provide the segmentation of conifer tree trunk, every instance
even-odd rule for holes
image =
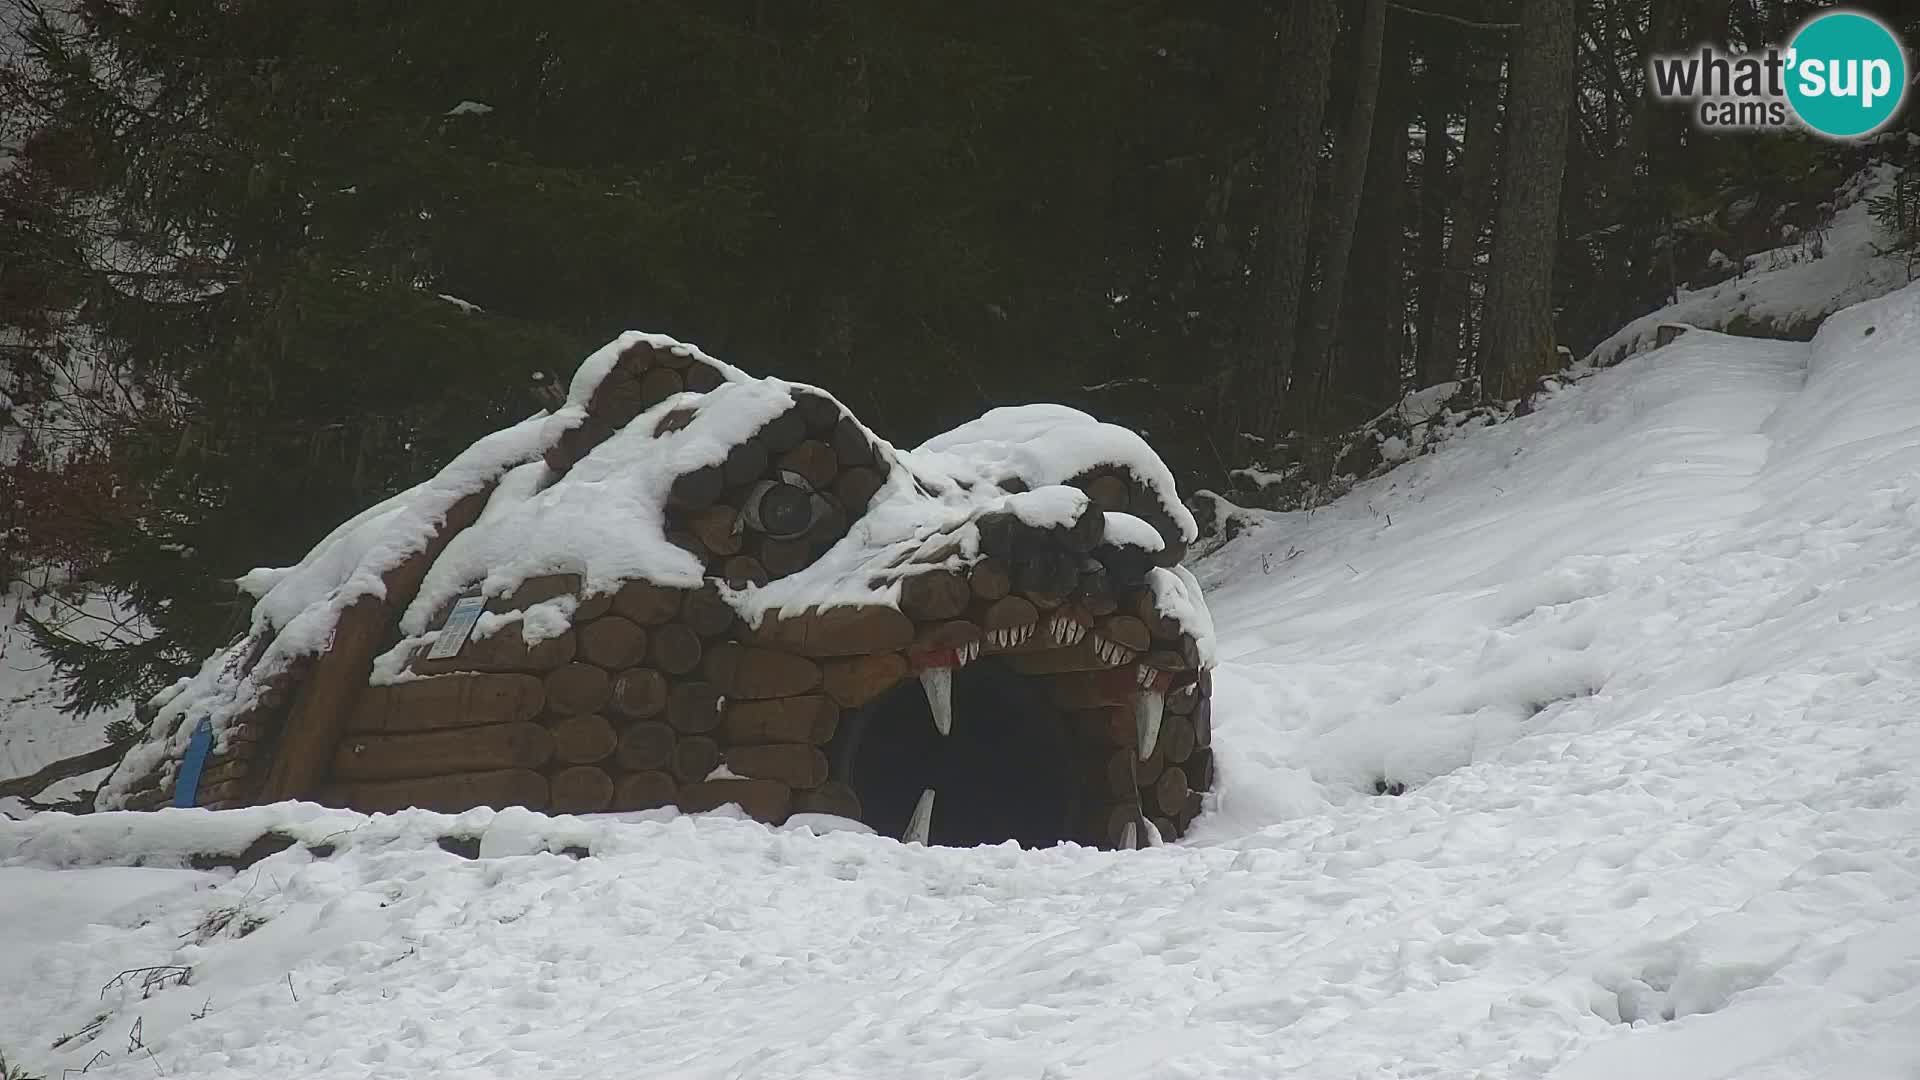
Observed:
[[[1523,0],[1508,92],[1506,141],[1486,310],[1482,360],[1483,392],[1491,398],[1513,398],[1526,392],[1538,378],[1557,368],[1552,300],[1560,198],[1566,157],[1570,96],[1569,78],[1574,56],[1573,0]]]
[[[1349,286],[1341,308],[1331,367],[1327,419],[1337,431],[1365,421],[1396,402],[1404,391],[1403,360],[1408,352],[1407,238],[1411,203],[1409,128],[1417,109],[1416,85],[1405,76],[1413,67],[1412,49],[1417,28],[1410,19],[1394,18],[1389,21],[1384,45],[1380,97],[1374,118],[1372,145],[1362,201],[1364,210],[1357,225],[1347,271]]]
[[[1288,0],[1277,23],[1277,54],[1264,136],[1264,190],[1253,300],[1232,375],[1225,383],[1224,414],[1236,427],[1270,439],[1285,431],[1287,397],[1295,365],[1298,324],[1309,265],[1309,244],[1323,119],[1328,93],[1328,78],[1338,19],[1338,0]]]
[[[1423,365],[1423,385],[1435,385],[1457,378],[1463,331],[1478,240],[1485,227],[1491,200],[1491,177],[1498,141],[1497,126],[1500,101],[1500,57],[1487,56],[1474,60],[1460,171],[1461,196],[1452,236],[1447,244],[1443,267],[1434,284],[1434,328],[1430,351]]]
[[[1386,0],[1362,0],[1362,18],[1357,26],[1353,60],[1355,71],[1351,109],[1335,150],[1324,246],[1321,256],[1322,284],[1311,306],[1311,317],[1302,353],[1302,378],[1298,382],[1308,392],[1296,394],[1292,403],[1297,420],[1306,427],[1316,426],[1327,411],[1332,343],[1343,300],[1368,167],[1379,90],[1386,11]]]
[[[1433,369],[1433,343],[1436,336],[1436,300],[1444,263],[1449,205],[1448,162],[1451,139],[1452,91],[1455,85],[1454,56],[1447,44],[1430,40],[1424,53],[1425,72],[1420,84],[1423,135],[1420,180],[1421,201],[1418,263],[1420,270],[1418,326],[1415,347],[1422,371],[1421,386],[1436,382],[1429,374]]]

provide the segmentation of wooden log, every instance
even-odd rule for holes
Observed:
[[[1066,551],[1057,549],[1038,549],[1013,563],[1013,587],[1043,610],[1051,610],[1060,606],[1077,588],[1079,580],[1079,567],[1077,558]]]
[[[798,410],[805,421],[809,431],[816,433],[830,433],[844,414],[840,405],[824,393],[809,388],[795,392],[794,396]]]
[[[833,486],[833,491],[850,514],[856,517],[864,512],[883,483],[880,473],[871,467],[856,466],[840,470]]]
[[[1157,816],[1150,819],[1163,841],[1170,842],[1179,838],[1185,832],[1174,819],[1162,816]]]
[[[862,816],[862,808],[858,796],[847,784],[837,781],[829,781],[814,789],[795,792],[793,806],[794,812],[827,814],[858,821]]]
[[[528,720],[538,715],[545,703],[544,682],[536,676],[521,674],[460,674],[421,679],[389,686],[371,687],[361,695],[347,723],[348,732],[404,732]]]
[[[610,687],[609,708],[620,716],[630,719],[646,719],[656,716],[665,709],[669,696],[667,680],[659,671],[643,667],[634,667],[623,670],[613,678]]]
[[[1182,631],[1179,622],[1159,610],[1155,594],[1151,588],[1141,588],[1132,593],[1128,605],[1132,614],[1144,624],[1153,640],[1175,641]]]
[[[915,628],[911,619],[897,609],[874,604],[808,610],[795,614],[770,613],[748,633],[746,640],[750,643],[816,657],[848,656],[894,651],[907,647],[914,639]]]
[[[721,719],[721,693],[712,683],[697,680],[676,682],[669,694],[666,712],[668,722],[676,731],[687,734],[704,734],[719,726]]]
[[[726,380],[720,369],[705,361],[697,360],[687,368],[684,377],[686,390],[697,393],[705,393],[717,388]]]
[[[1139,812],[1130,800],[1110,805],[1105,808],[1098,819],[1097,840],[1101,846],[1111,849],[1121,848],[1124,843],[1126,830],[1131,825],[1136,831],[1136,843],[1144,844],[1145,838],[1139,835]]]
[[[638,623],[618,615],[606,615],[583,625],[576,623],[578,659],[610,671],[616,671],[640,664],[647,655],[648,637],[646,629]]]
[[[1186,803],[1177,819],[1183,833],[1191,829],[1192,823],[1201,813],[1204,807],[1204,799],[1201,792],[1189,790]]]
[[[670,773],[662,771],[643,771],[623,775],[616,783],[611,809],[618,811],[635,811],[653,809],[673,804],[677,795],[677,785]]]
[[[1027,530],[1012,513],[996,512],[980,516],[975,522],[981,553],[1008,561],[1015,557],[1018,538]]]
[[[817,554],[826,552],[845,537],[849,524],[848,515],[831,495],[821,498],[825,505],[819,508],[815,521],[803,537],[811,552]]]
[[[839,465],[847,467],[869,466],[878,458],[872,441],[858,423],[850,416],[842,416],[836,424],[832,437],[832,451]]]
[[[650,369],[638,379],[640,411],[644,411],[683,391],[686,385],[680,373],[664,366]]]
[[[1211,709],[1210,698],[1206,696],[1199,696],[1194,709],[1190,715],[1194,731],[1195,745],[1197,749],[1211,747]]]
[[[549,673],[545,679],[546,710],[559,715],[591,714],[606,706],[611,696],[611,679],[605,670],[594,665],[577,661],[562,666]]]
[[[1189,759],[1195,748],[1194,731],[1190,717],[1166,712],[1163,716],[1163,721],[1159,744],[1165,748],[1165,757],[1170,763],[1179,764]]]
[[[727,503],[717,503],[685,516],[686,527],[711,555],[723,557],[735,555],[742,551],[744,536],[738,529],[739,511]]]
[[[610,613],[612,604],[612,593],[599,593],[579,597],[578,602],[570,618],[573,625],[579,626],[601,618]]]
[[[907,677],[910,669],[905,657],[898,653],[881,653],[872,655],[826,662],[823,666],[822,680],[826,695],[843,708],[857,708],[873,700]]]
[[[1059,541],[1068,551],[1078,554],[1085,554],[1103,542],[1105,534],[1105,514],[1089,506],[1065,530],[1056,530]]]
[[[1114,614],[1119,609],[1119,601],[1105,567],[1096,560],[1091,560],[1082,564],[1078,582],[1071,599],[1077,608],[1096,618]]]
[[[1178,814],[1184,809],[1187,800],[1188,786],[1186,774],[1180,766],[1167,766],[1154,785],[1154,800],[1162,812],[1169,814]]]
[[[988,607],[979,622],[983,630],[988,632],[1034,625],[1038,621],[1040,613],[1032,602],[1018,595],[1008,595],[997,600]]]
[[[624,356],[607,374],[595,389],[585,408],[589,416],[615,428],[622,426],[645,409],[640,379],[648,364],[644,362],[629,364]]]
[[[677,739],[673,750],[671,770],[678,781],[684,784],[696,783],[704,780],[722,761],[722,752],[716,740],[706,736],[685,736]]]
[[[732,746],[763,743],[801,743],[824,744],[832,739],[836,731],[839,714],[839,707],[825,695],[811,694],[797,697],[726,703],[721,728],[724,738]]]
[[[1211,749],[1195,749],[1182,767],[1186,771],[1189,788],[1200,790],[1212,790],[1215,778],[1215,759]]]
[[[1189,681],[1169,691],[1166,697],[1165,708],[1168,713],[1189,716],[1196,710],[1199,700],[1196,683]],[[1151,653],[1142,660],[1162,670],[1167,670],[1157,662],[1159,654]]]
[[[777,464],[779,469],[796,473],[805,479],[815,491],[829,490],[837,476],[840,465],[832,448],[823,442],[809,439],[804,441],[778,457]]]
[[[1110,641],[1126,646],[1136,654],[1147,650],[1151,644],[1151,639],[1145,625],[1139,619],[1126,615],[1112,615],[1098,621],[1093,632]]]
[[[1183,660],[1189,669],[1197,669],[1201,667],[1203,659],[1197,640],[1191,632],[1183,632],[1179,639],[1179,650]]]
[[[421,548],[381,575],[382,597],[362,596],[345,607],[336,618],[331,647],[318,657],[291,705],[276,754],[258,794],[263,802],[305,798],[322,784],[328,760],[343,736],[357,697],[366,686],[376,654],[385,647],[392,623],[417,592],[424,576],[455,534],[475,522],[493,492],[491,484],[455,501]]]
[[[634,352],[641,348],[649,350],[651,364],[676,370],[687,370],[698,360],[695,351],[689,347],[658,346],[647,342],[643,342],[628,351]]]
[[[682,810],[692,813],[711,811],[727,804],[736,804],[752,818],[768,824],[780,824],[787,818],[792,804],[792,790],[786,784],[770,780],[745,780],[732,779],[699,782],[682,786],[678,791],[677,802]]]
[[[722,464],[726,487],[737,488],[764,478],[771,462],[768,446],[757,438],[748,438],[734,446],[728,453]]]
[[[669,504],[688,510],[697,510],[710,506],[718,500],[725,486],[724,470],[718,465],[700,467],[678,476],[669,487]]]
[[[511,672],[544,673],[572,661],[577,651],[577,638],[572,630],[530,645],[526,643],[520,622],[515,621],[501,627],[487,637],[470,639],[456,656],[443,659],[429,659],[427,646],[416,650],[409,662],[409,670],[420,675],[438,675],[459,672]]]
[[[795,743],[769,743],[765,744],[732,746],[724,754],[729,771],[749,778],[776,780],[795,788],[810,788],[826,781],[829,767],[826,756],[815,746]]]
[[[759,699],[796,696],[813,690],[821,685],[822,674],[819,666],[810,659],[772,650],[745,646],[734,643],[723,643],[709,650],[702,669],[707,679],[729,698]]]
[[[675,749],[676,737],[674,730],[666,724],[656,721],[642,721],[628,725],[621,733],[615,755],[615,763],[623,769],[633,771],[666,770],[671,766]]]
[[[560,716],[547,724],[553,738],[553,756],[556,761],[569,765],[594,763],[605,759],[615,751],[620,739],[612,724],[603,716],[596,714]]]
[[[547,729],[533,722],[520,722],[416,733],[350,735],[344,739],[333,754],[332,776],[341,781],[402,779],[451,773],[514,768],[535,769],[545,764],[553,755],[553,737]]]
[[[1092,554],[1105,568],[1115,589],[1131,588],[1140,584],[1154,565],[1151,553],[1129,546],[1119,546],[1108,544],[1096,548]]]
[[[1156,740],[1154,749],[1146,759],[1136,759],[1135,770],[1135,782],[1143,791],[1157,781],[1168,765],[1165,740]],[[1142,799],[1150,801],[1150,796],[1143,794]]]
[[[686,625],[702,638],[712,638],[726,633],[733,628],[736,616],[733,609],[713,582],[709,582],[688,594],[684,604],[683,618]]]
[[[1165,546],[1153,556],[1154,565],[1164,568],[1171,568],[1177,566],[1183,562],[1188,551],[1188,543],[1176,533],[1166,538]]]
[[[951,571],[940,569],[916,574],[901,580],[899,607],[902,611],[916,621],[934,621],[957,618],[964,613],[972,594],[971,586],[966,578]]]
[[[771,578],[776,580],[793,574],[811,564],[814,557],[812,544],[803,537],[786,540],[764,537],[758,541],[757,554]]]
[[[612,605],[614,613],[643,626],[651,626],[666,623],[680,615],[685,591],[655,584],[644,580],[633,580],[625,583],[613,596]]]
[[[685,551],[704,564],[713,556],[692,532],[686,528],[677,515],[670,513],[668,519],[668,526],[662,534],[668,542]]]
[[[965,620],[953,619],[920,624],[908,652],[910,659],[919,656],[925,663],[929,657],[934,661],[933,666],[951,666],[954,659],[943,656],[979,643],[983,636],[980,626]]]
[[[698,414],[697,408],[679,407],[669,411],[656,423],[653,434],[657,438],[662,435],[683,429],[688,426]]]
[[[1077,710],[1116,705],[1131,705],[1132,697],[1137,688],[1137,675],[1130,666],[1102,671],[1064,674],[1049,677],[1047,681],[1049,694],[1056,706],[1066,710]]]
[[[1132,708],[1125,706],[1110,706],[1092,709],[1079,710],[1066,715],[1071,731],[1080,739],[1100,746],[1133,748],[1137,741],[1137,727]]]
[[[578,814],[603,812],[611,806],[615,792],[615,782],[603,769],[590,765],[575,765],[557,771],[549,779],[549,812],[559,814]]]
[[[365,813],[392,813],[409,807],[454,814],[482,806],[498,809],[515,806],[544,811],[550,798],[547,778],[537,771],[516,768],[445,774],[419,778],[337,785],[331,796],[337,804]]]
[[[982,558],[971,567],[968,576],[969,584],[974,596],[986,601],[996,601],[1006,596],[1011,588],[1011,569],[1005,561],[991,556]]]
[[[1094,508],[1102,512],[1125,512],[1130,504],[1130,495],[1126,479],[1111,473],[1106,473],[1094,477],[1080,486],[1087,493]]]
[[[766,568],[758,559],[747,555],[736,555],[726,560],[722,566],[720,575],[727,583],[729,587],[737,590],[769,584],[771,577]]]
[[[699,666],[703,652],[701,638],[693,629],[683,623],[670,623],[654,629],[650,636],[648,654],[651,666],[672,675],[682,675],[692,672]]]
[[[767,451],[776,454],[790,450],[806,437],[808,427],[802,406],[797,403],[794,408],[787,410],[766,423],[757,435],[757,439]],[[765,471],[764,463],[761,472]]]
[[[526,579],[510,593],[489,601],[486,610],[493,612],[519,611],[535,605],[564,596],[576,595],[582,587],[583,581],[582,576],[576,573],[554,573],[534,576]]]

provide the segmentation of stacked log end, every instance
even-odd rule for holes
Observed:
[[[824,395],[803,388],[795,392],[794,404],[733,448],[721,462],[692,470],[677,478],[670,491],[666,531],[669,538],[702,560],[706,574],[736,589],[762,585],[800,571],[841,540],[888,480],[890,460],[861,426]],[[789,500],[797,488],[805,508],[798,527],[772,528],[755,512],[775,484]]]
[[[575,607],[580,617],[561,637],[528,646],[512,626],[443,660],[413,659],[414,679],[366,690],[349,722],[349,736],[336,753],[326,799],[369,812],[415,806],[437,809],[516,805],[557,813],[629,811],[675,806],[692,812],[736,802],[754,817],[777,824],[802,805],[823,813],[858,803],[830,782],[824,748],[838,728],[843,706],[826,687],[826,663],[877,648],[902,647],[910,640],[911,624],[892,609],[840,610],[769,624],[759,638],[742,625],[715,583],[687,590],[631,581],[613,594]],[[580,586],[577,576],[555,575],[531,581],[495,606],[546,602]],[[856,684],[877,680],[840,673],[834,677],[840,696],[862,701]],[[872,667],[871,656],[850,657]]]
[[[1163,549],[1149,558],[1150,565],[1169,567],[1179,564],[1185,557],[1187,545],[1179,527],[1154,488],[1123,466],[1103,466],[1078,474],[1066,482],[1087,493],[1092,508],[1101,512],[1130,514],[1147,522],[1159,533],[1164,543]],[[1105,551],[1096,553],[1107,562],[1113,553]]]

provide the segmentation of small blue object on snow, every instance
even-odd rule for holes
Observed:
[[[212,747],[212,733],[209,719],[203,717],[197,723],[190,739],[176,784],[173,805],[177,807],[192,807],[196,805],[197,791],[201,776]]]

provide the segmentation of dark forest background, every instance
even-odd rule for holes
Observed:
[[[666,331],[749,370],[824,385],[904,447],[998,404],[1060,400],[1144,432],[1192,486],[1224,488],[1248,465],[1324,481],[1339,470],[1348,435],[1417,389],[1452,383],[1461,403],[1517,400],[1626,320],[1715,275],[1820,219],[1836,185],[1872,154],[1910,155],[1903,137],[1858,147],[1793,136],[1711,137],[1645,94],[1645,57],[1703,42],[1778,44],[1818,5],[1751,0],[1088,0],[1073,4],[825,0],[596,0],[551,4],[473,0],[0,0],[11,42],[0,77],[0,374],[18,453],[0,476],[1,571],[48,566],[121,597],[152,632],[102,645],[44,635],[83,709],[172,680],[235,630],[246,606],[225,582],[253,566],[290,564],[342,519],[425,476],[475,437],[538,409],[537,388],[625,327]],[[1898,4],[1864,5],[1894,19],[1920,30]]]

